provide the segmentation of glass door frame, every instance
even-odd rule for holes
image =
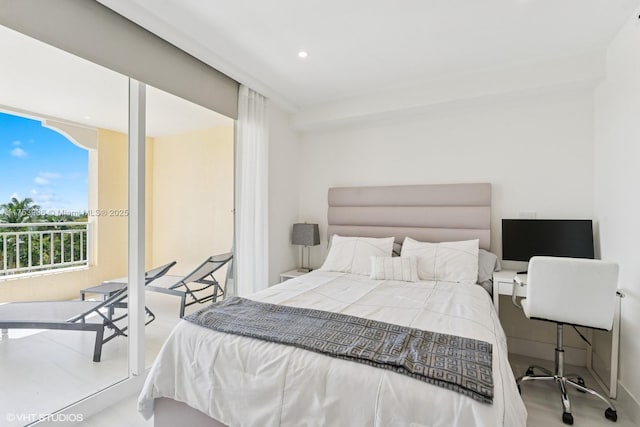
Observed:
[[[145,374],[145,296],[144,287],[145,265],[145,184],[146,140],[146,85],[129,77],[129,85],[128,176],[128,274],[129,344],[128,348],[129,362],[129,378]]]

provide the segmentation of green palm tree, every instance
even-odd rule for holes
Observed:
[[[37,216],[40,206],[34,203],[31,198],[26,198],[19,200],[14,196],[9,203],[0,205],[0,223],[26,223],[31,222],[34,216]],[[16,254],[17,250],[17,243],[18,235],[17,235],[6,237],[0,241],[0,253],[7,251],[8,265],[9,269],[15,267],[15,261],[18,256],[22,265],[26,265],[28,258],[27,245],[20,245],[20,254]],[[14,229],[16,228],[7,231],[20,231],[23,229]],[[5,248],[5,241],[7,246]]]
[[[24,198],[23,200],[19,200],[14,196],[9,203],[0,205],[0,222],[11,223],[21,223],[30,222],[40,209],[39,205],[35,204],[31,198]]]

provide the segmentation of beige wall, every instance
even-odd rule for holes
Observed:
[[[147,140],[146,181],[146,267],[150,268],[173,260],[179,261],[172,274],[187,273],[209,256],[231,250],[233,234],[233,127],[222,127]],[[127,216],[91,216],[96,235],[95,265],[78,271],[51,272],[26,278],[0,280],[0,302],[40,300],[58,300],[79,298],[79,289],[98,284],[105,280],[125,276],[127,272]],[[101,128],[98,132],[97,179],[98,192],[89,198],[97,197],[97,208],[104,211],[128,209],[127,135]]]
[[[116,131],[100,129],[98,135],[98,209],[104,211],[128,209],[128,142],[127,135]],[[128,224],[126,216],[107,215],[93,218],[97,220],[98,235],[97,262],[98,271],[97,282],[127,275],[128,237]],[[145,168],[146,192],[145,203],[147,208],[145,217],[146,225],[145,253],[146,268],[151,268],[153,260],[153,236],[152,232],[153,216],[152,207],[153,193],[153,138],[146,138],[146,159]]]
[[[153,142],[152,206],[153,216],[152,232],[153,240],[153,264],[158,265],[174,260],[178,262],[171,274],[186,274],[211,255],[231,251],[233,232],[233,127],[218,127],[174,136],[156,137]]]
[[[106,130],[100,130],[98,136],[98,209],[102,210],[119,209],[128,209],[127,195],[128,191],[127,183],[128,177],[127,169],[128,163],[127,156],[127,135],[118,132]],[[96,266],[97,272],[96,283],[109,278],[120,277],[127,274],[127,216],[101,216],[91,218],[96,221],[97,229],[97,246]]]

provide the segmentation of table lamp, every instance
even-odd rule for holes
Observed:
[[[297,223],[293,224],[292,239],[292,244],[303,246],[301,249],[301,267],[297,269],[300,272],[310,272],[309,264],[310,246],[320,245],[319,227],[318,224],[301,223]],[[304,248],[307,248],[307,267],[304,267]]]

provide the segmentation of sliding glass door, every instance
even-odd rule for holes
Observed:
[[[213,255],[231,252],[233,236],[234,123],[232,119],[153,87],[147,85],[146,100],[146,211],[146,268],[152,268],[172,262],[176,262],[165,278],[149,284],[152,289],[158,287],[166,288],[177,283]],[[145,329],[146,366],[150,366],[170,331],[180,319],[181,307],[181,295],[150,290],[145,293],[147,305],[156,315],[156,320]],[[187,295],[184,311],[187,314],[205,306]],[[197,299],[207,301],[208,297],[218,291],[212,287],[195,294]],[[224,287],[227,265],[214,273],[214,278]],[[185,292],[185,287],[176,287],[177,292]],[[193,283],[189,287],[201,288]]]
[[[104,68],[1,26],[0,46],[10,67],[0,69],[0,379],[0,417],[2,425],[21,426],[63,409],[77,421],[88,415],[74,403],[124,381],[143,376],[172,328],[180,321],[181,299],[173,293],[153,292],[145,289],[145,272],[175,262],[163,280],[176,282],[212,256],[233,250],[234,120],[173,95]],[[205,289],[196,300],[186,297],[186,314],[203,307],[213,292],[220,298],[220,289]],[[223,289],[228,265],[213,274]]]
[[[3,53],[3,66],[0,70],[0,322],[0,424],[23,426],[129,377],[129,326],[127,294],[116,294],[126,286],[128,246],[128,78],[4,27],[0,27],[0,46]]]

